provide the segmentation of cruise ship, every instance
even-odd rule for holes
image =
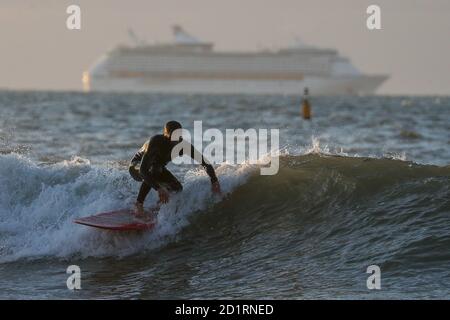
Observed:
[[[302,94],[306,87],[314,95],[361,95],[374,94],[377,89],[388,77],[387,75],[365,75],[353,66],[349,59],[340,55],[336,50],[318,48],[300,43],[293,46],[275,51],[241,52],[214,52],[213,43],[200,41],[186,32],[179,26],[173,26],[174,42],[148,45],[137,40],[134,46],[118,46],[104,55],[87,71],[83,73],[82,81],[84,91],[110,91],[133,92],[224,94]]]

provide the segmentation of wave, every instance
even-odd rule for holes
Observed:
[[[131,207],[136,197],[139,185],[132,180],[124,167],[105,167],[92,165],[88,160],[77,157],[70,161],[65,161],[51,165],[45,164],[38,164],[18,154],[8,154],[0,156],[0,262],[9,262],[24,258],[31,259],[50,257],[68,258],[77,255],[82,257],[125,256],[142,250],[156,247],[164,243],[186,225],[189,214],[202,209],[221,199],[212,197],[209,185],[209,178],[201,170],[189,170],[185,177],[185,187],[183,193],[172,197],[172,201],[161,208],[159,222],[153,233],[143,234],[130,233],[128,234],[107,232],[79,226],[72,222],[74,218],[112,210]],[[229,192],[246,177],[246,173],[254,169],[249,166],[234,167],[225,165],[218,169],[223,175],[221,179],[223,191]],[[153,191],[145,202],[150,204],[156,202],[156,196]]]
[[[400,160],[347,157],[314,153],[294,156],[281,155],[279,174],[272,176],[260,176],[256,165],[221,165],[217,170],[225,197],[215,197],[211,194],[209,180],[202,170],[188,170],[184,178],[184,191],[174,197],[170,203],[161,208],[158,226],[150,233],[117,233],[102,231],[73,224],[73,218],[131,206],[134,200],[139,186],[129,178],[126,168],[118,166],[97,166],[84,159],[79,158],[50,165],[38,164],[18,154],[0,155],[0,263],[25,259],[87,257],[126,256],[157,248],[177,239],[204,239],[208,245],[231,249],[234,243],[245,243],[252,239],[261,239],[255,242],[259,248],[267,248],[267,241],[280,243],[280,250],[301,250],[319,258],[323,255],[333,255],[337,245],[344,249],[344,255],[341,250],[339,258],[365,259],[376,254],[378,260],[396,263],[413,254],[419,264],[426,257],[439,251],[440,259],[450,244],[450,226],[447,221],[450,210],[450,167],[420,165]],[[155,203],[156,196],[152,191],[146,203]]]
[[[315,153],[298,156],[285,156],[280,159],[280,172],[274,176],[251,176],[247,182],[233,190],[232,194],[195,222],[200,225],[186,237],[206,237],[204,230],[214,229],[209,238],[223,243],[217,247],[235,244],[239,249],[262,254],[261,259],[250,262],[262,266],[271,260],[306,261],[307,265],[315,264],[323,270],[325,265],[334,266],[337,271],[349,265],[349,273],[374,263],[383,264],[383,272],[398,272],[398,265],[414,268],[415,264],[447,269],[450,265],[450,226],[449,222],[450,204],[450,167],[420,165],[402,160],[348,157]],[[202,230],[202,234],[196,234],[195,230]]]

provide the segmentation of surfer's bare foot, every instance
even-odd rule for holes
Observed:
[[[139,217],[143,217],[144,215],[144,210],[143,203],[137,202],[134,205],[134,210],[135,216]]]

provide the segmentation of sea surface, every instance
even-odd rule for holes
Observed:
[[[305,122],[300,115],[300,96],[232,96],[0,91],[0,299],[238,299],[450,299],[450,97],[377,96],[359,97],[311,97],[313,120]],[[196,121],[202,121],[203,129],[279,129],[279,149],[270,156],[279,158],[280,166],[277,175],[260,176],[260,164],[215,163],[215,167],[223,192],[221,196],[211,194],[209,178],[198,165],[168,165],[184,186],[184,192],[172,196],[171,202],[161,208],[156,228],[150,232],[133,233],[109,232],[74,224],[72,219],[105,211],[131,207],[140,185],[128,175],[128,161],[149,137],[160,132],[167,120],[178,120],[190,131]],[[78,265],[81,270],[81,289],[73,291],[66,287],[68,265]],[[378,265],[381,272],[381,290],[369,290],[367,267]],[[157,199],[153,190],[145,204],[151,207]]]

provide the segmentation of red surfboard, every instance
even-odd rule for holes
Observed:
[[[129,209],[125,209],[116,211],[101,213],[86,217],[76,219],[72,222],[79,224],[97,228],[119,231],[130,231],[151,230],[156,225],[158,208],[153,208],[145,211],[145,217],[141,218],[136,217],[133,210]]]

